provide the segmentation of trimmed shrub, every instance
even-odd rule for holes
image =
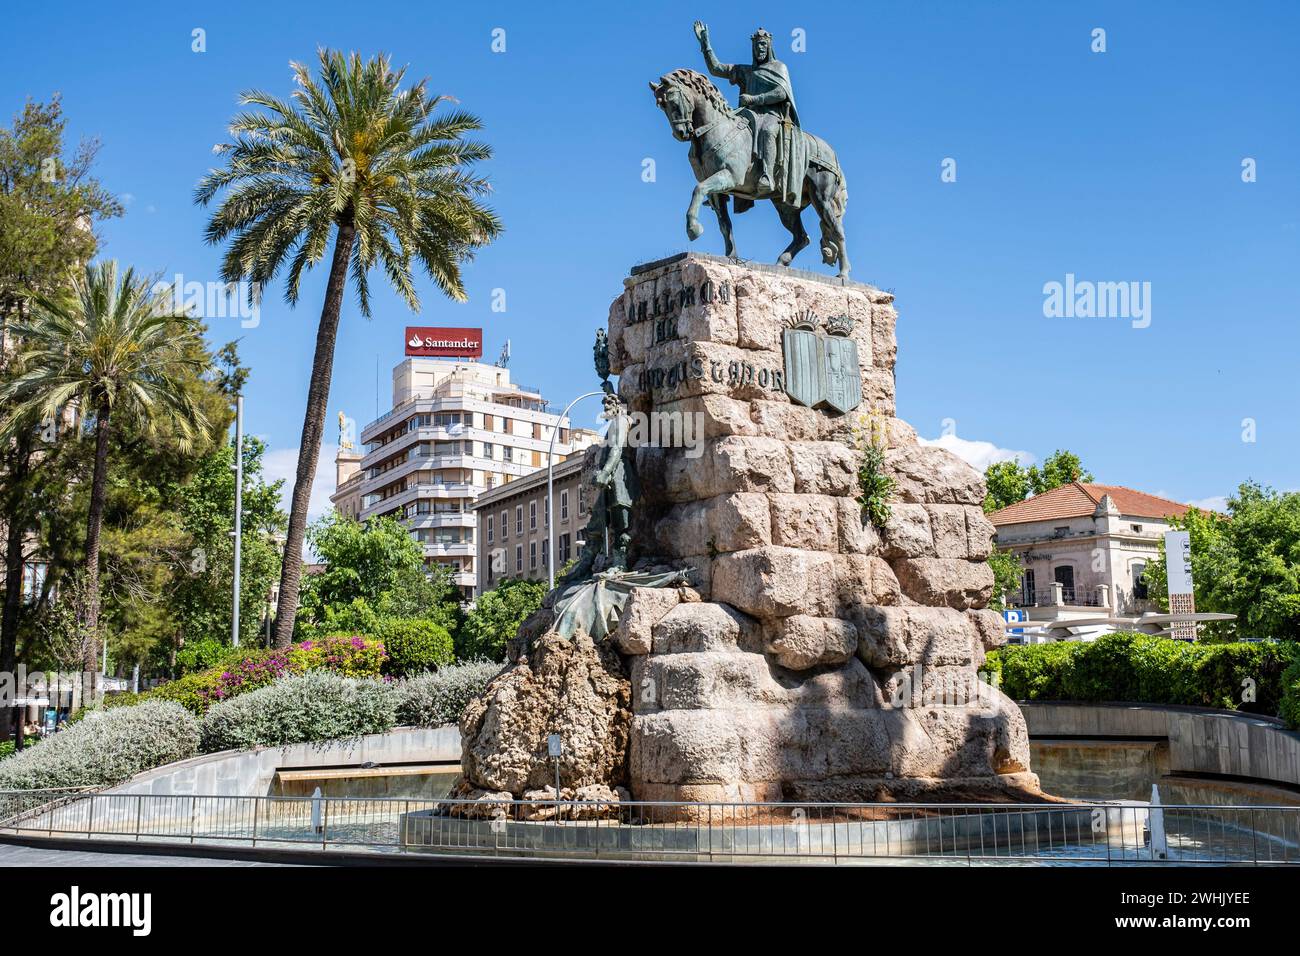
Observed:
[[[166,701],[150,701],[133,706],[104,711],[70,726],[42,742],[39,746],[7,759],[0,765],[0,789],[34,789],[113,785],[149,768],[194,756],[199,746],[199,721],[178,704]]]
[[[1285,721],[1288,727],[1294,730],[1300,730],[1300,658],[1285,670],[1281,679],[1282,689],[1278,715]]]
[[[1084,645],[1074,642],[1059,642],[1051,644],[1018,646],[1007,646],[989,654],[984,670],[991,671],[996,667],[1001,679],[1001,689],[1014,699],[1067,699],[1064,680],[1070,665],[1070,658]]]
[[[401,677],[416,675],[452,664],[454,657],[453,639],[447,629],[432,621],[419,619],[386,618],[380,624],[378,634],[388,655],[383,672]]]
[[[1000,673],[1002,690],[1015,699],[1032,700],[1125,701],[1210,707],[1273,715],[1282,712],[1288,685],[1284,673],[1300,659],[1300,647],[1293,642],[1196,644],[1132,632],[1105,635],[1093,642],[1068,641],[1042,645],[1008,646],[991,653],[984,671]]]
[[[471,699],[481,694],[490,680],[502,671],[502,664],[484,660],[474,660],[445,667],[436,672],[423,674],[403,681],[398,687],[399,699],[397,717],[400,724],[410,726],[434,727],[458,723],[461,715]]]
[[[303,674],[282,677],[272,684],[214,705],[201,723],[201,749],[205,752],[347,738],[387,731],[397,723],[398,691],[389,683],[369,678],[351,678],[325,670],[314,670]]]

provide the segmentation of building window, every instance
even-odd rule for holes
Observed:
[[[503,540],[508,537],[509,533],[508,512],[503,510],[500,514],[500,521],[501,535]]]
[[[515,553],[516,551],[516,573],[521,574],[523,570],[523,548],[521,544],[516,546]]]
[[[1131,530],[1136,533],[1141,533],[1143,530],[1143,524],[1131,524]]]
[[[529,550],[529,566],[530,570],[536,570],[537,566],[537,543],[535,539],[534,541],[530,541]]]
[[[544,503],[544,524],[549,528],[549,495],[547,498],[543,499]]]
[[[578,512],[580,516],[587,514],[586,489],[585,485],[580,484],[578,491]]]
[[[535,531],[537,528],[537,503],[535,499],[529,502],[529,524],[530,530]]]
[[[1132,584],[1132,591],[1134,600],[1147,600],[1149,595],[1148,583],[1144,576],[1145,568],[1145,562],[1136,562],[1131,566]]]
[[[1026,605],[1034,605],[1036,589],[1035,572],[1033,569],[1026,569],[1023,573],[1022,596]]]
[[[1068,603],[1074,603],[1075,588],[1074,569],[1071,565],[1061,565],[1054,568],[1054,578],[1055,582],[1062,585],[1063,599]]]
[[[515,521],[515,532],[516,536],[521,536],[523,533],[523,509],[522,504],[516,506]]]
[[[561,567],[570,560],[571,552],[571,537],[569,533],[560,534],[558,545],[558,559]]]
[[[543,538],[541,547],[542,551],[542,561],[543,567],[549,567],[548,561],[549,549],[549,540]]]
[[[560,513],[561,521],[567,521],[569,518],[569,504],[568,489],[560,491]]]
[[[43,562],[25,563],[23,567],[22,590],[22,598],[25,603],[32,603],[38,599],[44,586],[49,566]]]
[[[491,543],[494,539],[494,516],[488,515],[486,519],[486,542]]]
[[[512,447],[508,445],[504,445],[502,448],[502,461],[508,463],[513,462],[513,451]]]

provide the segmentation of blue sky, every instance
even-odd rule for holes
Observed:
[[[318,44],[387,54],[482,118],[497,155],[487,166],[506,235],[467,268],[468,304],[449,304],[424,280],[421,316],[381,291],[369,322],[348,301],[338,345],[330,406],[364,423],[374,417],[376,358],[384,407],[405,324],[484,326],[487,355],[512,339],[514,375],[561,403],[591,385],[589,342],[631,265],[688,248],[682,221],[692,182],[682,145],[674,141],[645,84],[679,65],[702,69],[690,23],[704,17],[722,60],[746,60],[753,29],[767,27],[790,70],[803,124],[834,144],[849,179],[848,234],[857,278],[896,291],[899,311],[898,413],[931,439],[954,428],[962,451],[978,460],[1001,448],[1041,458],[1059,446],[1077,451],[1099,479],[1185,500],[1214,500],[1248,477],[1283,488],[1297,487],[1300,217],[1300,8],[1290,3],[941,3],[749,4],[602,4],[360,5],[323,0],[309,8],[261,2],[14,5],[4,16],[2,110],[62,91],[72,134],[101,138],[100,177],[129,203],[126,216],[105,226],[103,255],[187,279],[215,280],[221,251],[203,244],[204,213],[190,199],[244,87],[290,92],[289,60],[311,60]],[[270,292],[257,329],[215,319],[214,343],[237,337],[253,373],[246,400],[247,428],[271,442],[273,471],[291,474],[327,261],[292,311]],[[1151,283],[1150,326],[1136,329],[1130,319],[1045,317],[1043,285],[1070,274],[1081,280]],[[787,240],[766,204],[736,220],[740,254],[770,262]],[[710,217],[696,249],[719,253],[721,243]],[[507,312],[491,311],[491,291],[505,289]],[[193,29],[206,31],[206,53],[191,52]],[[1106,52],[1091,52],[1093,29],[1105,29]],[[956,182],[940,181],[944,159],[956,160]],[[1243,159],[1255,160],[1258,181],[1242,182]],[[656,182],[642,181],[643,159],[656,160]],[[506,52],[492,51],[493,29],[505,29]],[[806,36],[806,53],[790,51],[794,29]],[[812,248],[796,264],[823,270]],[[1254,419],[1256,441],[1243,441],[1243,419]]]

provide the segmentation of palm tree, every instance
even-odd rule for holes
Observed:
[[[307,509],[325,423],[335,343],[349,267],[361,314],[370,318],[368,273],[377,264],[413,312],[421,307],[411,272],[416,259],[438,288],[454,301],[466,300],[459,267],[500,232],[500,221],[480,199],[490,188],[486,179],[472,175],[468,167],[491,156],[489,146],[462,138],[482,126],[477,118],[458,109],[434,119],[434,111],[446,97],[429,95],[424,80],[402,90],[405,69],[394,70],[384,55],[364,62],[360,56],[321,49],[317,78],[303,64],[291,63],[296,88],[289,102],[259,90],[242,93],[240,102],[262,109],[238,114],[229,126],[233,142],[216,147],[226,157],[226,168],[212,170],[198,184],[195,201],[207,205],[220,190],[227,189],[205,232],[210,243],[231,239],[224,256],[223,279],[251,281],[256,289],[271,281],[286,262],[285,298],[296,305],[303,273],[321,261],[333,236],[329,276],[317,334],[282,566],[274,640],[281,648],[290,642],[297,610]]]
[[[148,429],[169,428],[183,451],[210,424],[185,383],[206,368],[200,323],[174,308],[171,292],[129,269],[120,276],[116,261],[88,265],[74,280],[70,295],[62,300],[36,296],[29,316],[11,323],[11,330],[22,343],[15,375],[0,386],[0,399],[5,405],[0,436],[12,438],[33,421],[59,421],[65,409],[76,408],[87,423],[93,421],[95,446],[86,538],[84,580],[85,597],[80,617],[86,635],[85,669],[95,674],[98,662],[99,574],[100,537],[106,496],[109,446],[114,423],[123,418],[133,419]]]

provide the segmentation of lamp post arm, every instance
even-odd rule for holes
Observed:
[[[548,591],[555,588],[555,559],[554,538],[555,514],[553,498],[553,476],[555,443],[560,427],[558,423],[553,429],[548,452],[547,508],[546,519],[548,534],[547,564],[549,580]],[[565,408],[560,417],[561,421],[567,419],[571,410],[578,402],[589,398],[603,395],[604,391],[592,391],[579,396],[571,401]]]

